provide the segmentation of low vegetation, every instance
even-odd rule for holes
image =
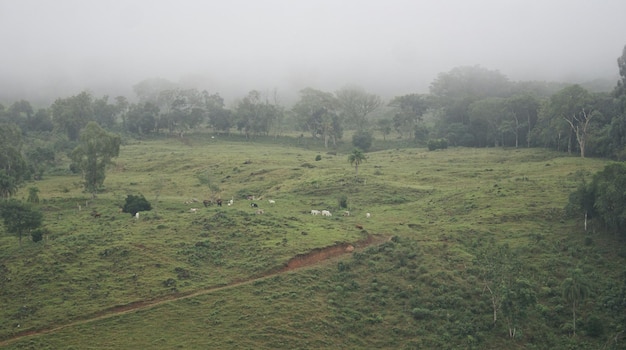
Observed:
[[[26,184],[37,188],[38,202],[28,203],[44,214],[38,241],[24,239],[21,246],[9,232],[0,236],[0,344],[7,349],[64,349],[205,348],[334,348],[617,349],[625,347],[626,250],[622,235],[609,232],[592,219],[586,230],[582,215],[567,216],[568,199],[581,185],[581,173],[593,174],[603,169],[608,162],[537,149],[393,148],[369,153],[355,175],[355,163],[348,160],[353,147],[347,144],[324,154],[324,140],[295,147],[296,137],[242,139],[198,133],[180,138],[157,138],[123,142],[118,155],[94,198],[79,175],[59,174]],[[292,257],[339,244],[354,244],[355,251],[303,268],[289,271],[284,268]],[[153,209],[131,218],[127,199],[144,199]],[[310,215],[311,210],[330,210],[332,217]],[[14,197],[25,201],[29,194],[20,189]],[[377,244],[363,244],[370,237],[378,237]]]

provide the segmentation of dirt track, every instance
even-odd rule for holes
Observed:
[[[158,298],[133,302],[128,304],[115,306],[101,311],[95,314],[85,316],[85,318],[61,325],[51,325],[51,327],[34,330],[28,330],[15,334],[8,338],[0,341],[0,348],[30,336],[53,333],[63,329],[100,320],[118,316],[124,314],[147,309],[170,302],[194,297],[230,288],[234,288],[243,285],[302,268],[321,264],[327,260],[362,249],[368,246],[381,243],[388,240],[390,237],[369,235],[366,239],[360,241],[353,244],[347,243],[342,243],[327,247],[314,249],[309,253],[298,255],[289,260],[285,266],[262,275],[230,283],[230,284],[213,287],[185,293],[178,293],[165,296]]]

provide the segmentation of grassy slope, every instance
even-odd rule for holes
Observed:
[[[615,237],[593,236],[593,243],[584,245],[580,224],[564,217],[563,208],[576,183],[574,174],[580,170],[595,172],[605,166],[602,160],[574,158],[539,150],[459,149],[431,152],[420,149],[396,149],[370,153],[356,180],[346,154],[334,155],[276,144],[195,138],[185,144],[175,139],[136,142],[123,147],[116,167],[107,174],[106,191],[93,200],[81,191],[78,177],[55,177],[39,182],[50,240],[37,244],[26,242],[20,249],[14,236],[0,236],[1,327],[0,340],[25,329],[39,329],[88,317],[110,307],[179,292],[187,292],[257,276],[283,265],[291,256],[338,242],[355,242],[368,233],[396,236],[392,242],[360,252],[351,258],[167,304],[133,314],[122,315],[15,342],[9,348],[199,348],[400,348],[423,347],[451,348],[550,347],[604,344],[606,339],[582,336],[572,341],[561,328],[570,318],[569,307],[561,301],[559,286],[570,268],[582,265],[596,287],[596,297],[586,303],[580,313],[598,315],[611,330],[617,321],[599,302],[615,291],[610,282],[619,278],[620,247],[612,242]],[[540,304],[529,312],[529,320],[522,324],[518,340],[509,340],[503,320],[492,328],[490,304],[473,261],[475,254],[492,242],[509,244],[518,255],[522,273],[533,280]],[[127,194],[143,193],[158,208],[135,219],[118,211]],[[235,199],[233,207],[203,207],[201,203],[184,204],[192,199],[211,198]],[[352,216],[340,217],[338,196],[347,195]],[[255,215],[244,195],[254,194],[265,215]],[[314,217],[308,214],[311,209],[331,209],[333,218]],[[89,215],[92,209],[103,214],[98,220]],[[276,199],[276,205],[270,206],[266,199]],[[191,207],[199,208],[199,213],[189,213]],[[322,154],[322,161],[314,161],[316,154]],[[355,228],[356,223],[364,226],[364,232]]]

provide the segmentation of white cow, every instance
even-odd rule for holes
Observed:
[[[139,219],[139,213],[138,211],[135,215],[135,219]]]
[[[330,216],[328,217],[332,216],[331,212],[327,210],[322,210],[321,213],[322,216]]]
[[[314,215],[319,215],[320,213],[320,211],[318,210],[311,210],[311,214]]]
[[[275,204],[275,200],[270,200],[272,199],[268,200],[269,204]]]
[[[367,214],[366,212],[366,218],[370,218],[371,216],[372,215],[368,212]]]
[[[192,213],[196,213],[198,209],[196,208],[190,208],[190,212]]]

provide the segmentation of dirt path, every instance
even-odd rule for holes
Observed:
[[[289,260],[284,267],[266,273],[260,276],[252,277],[242,280],[232,282],[226,285],[217,286],[185,293],[177,293],[153,299],[137,301],[128,304],[115,306],[101,311],[95,314],[89,315],[82,319],[71,322],[61,325],[55,325],[45,328],[34,330],[28,330],[14,334],[9,338],[0,341],[0,347],[2,347],[31,336],[53,333],[67,328],[113,317],[142,310],[149,309],[167,303],[179,300],[186,299],[226,289],[233,288],[248,284],[302,268],[318,265],[326,262],[331,259],[363,249],[371,245],[378,244],[389,240],[389,237],[380,235],[369,235],[366,239],[353,243],[355,244],[343,243],[327,247],[314,249],[309,253],[298,255]]]

